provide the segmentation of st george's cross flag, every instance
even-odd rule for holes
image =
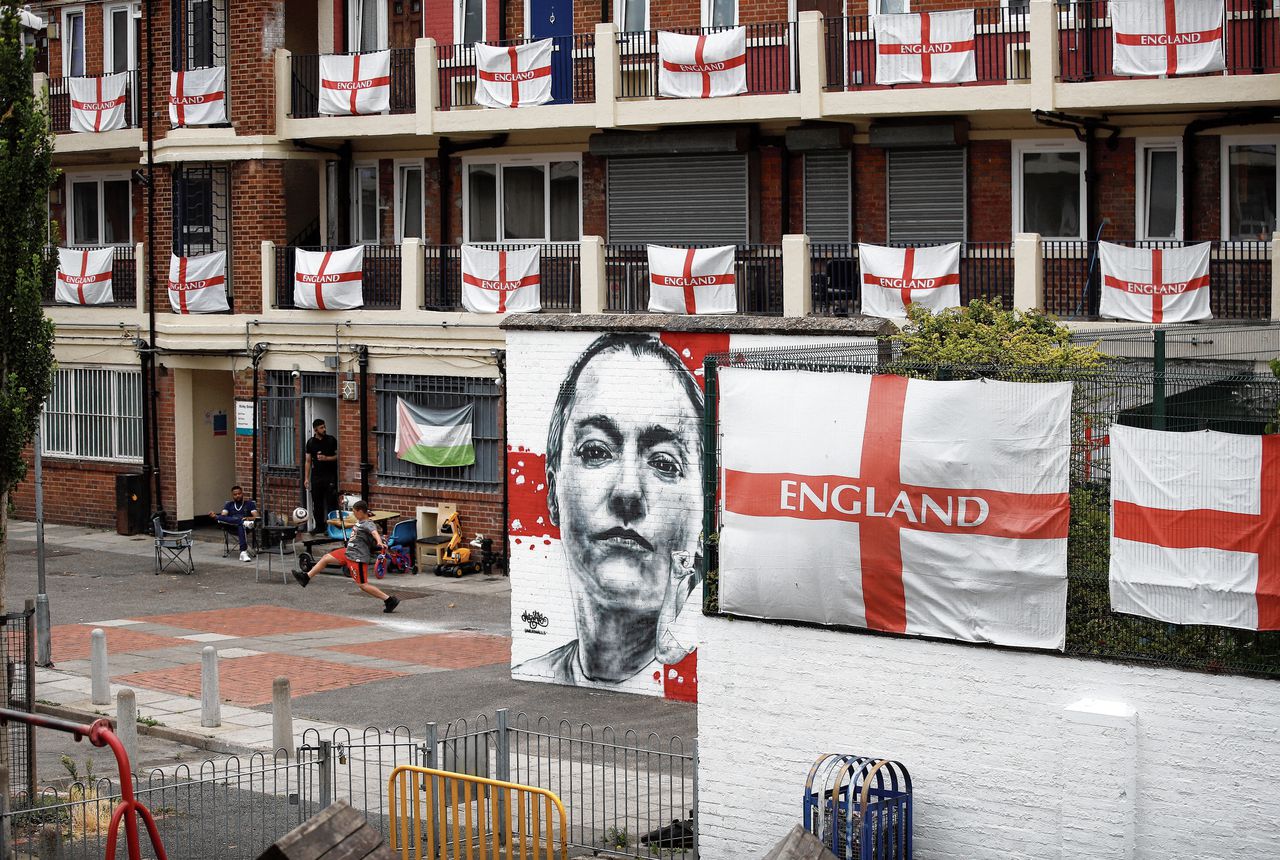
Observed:
[[[177,314],[216,313],[230,310],[227,295],[226,268],[226,251],[218,251],[209,254],[192,257],[179,257],[171,254],[168,282],[168,291],[172,310]]]
[[[396,437],[395,452],[399,459],[429,467],[447,467],[471,465],[475,463],[472,417],[473,407],[469,405],[452,409],[431,409],[415,406],[397,397]]]
[[[129,73],[120,73],[90,77],[73,77],[67,79],[70,107],[70,127],[73,132],[97,133],[121,129],[126,127],[126,93]]]
[[[693,314],[731,314],[737,312],[737,295],[735,269],[735,245],[709,248],[681,248],[647,245],[650,281],[648,311],[656,313]]]
[[[521,250],[490,250],[464,244],[462,250],[462,303],[468,311],[479,313],[535,312],[540,310],[540,249],[536,246]]]
[[[345,310],[363,306],[363,245],[343,250],[331,251],[305,251],[300,249],[295,252],[294,303],[296,308],[326,310]]]
[[[1101,241],[1099,247],[1102,281],[1099,315],[1105,317],[1153,323],[1186,322],[1211,318],[1209,283],[1209,271],[1211,244],[1207,242],[1180,248],[1131,248]]]
[[[390,50],[376,52],[341,55],[325,55],[320,57],[320,91],[317,111],[324,115],[365,115],[389,112],[391,83]]]
[[[1280,630],[1280,435],[1248,436],[1208,431],[1178,433],[1112,425],[1112,528],[1110,562],[1110,589],[1112,610],[1179,624],[1207,624],[1254,630]]]
[[[169,114],[171,125],[178,127],[227,123],[226,102],[226,71],[223,65],[170,73]]]
[[[477,78],[476,101],[483,106],[491,108],[515,108],[524,106],[544,104],[552,99],[552,65],[553,39],[544,39],[534,42],[504,47],[494,47],[479,43],[475,43]]]
[[[944,309],[960,306],[959,276],[960,243],[950,243],[945,245],[916,248],[897,248],[859,243],[859,261],[861,276],[862,313],[869,316],[888,317],[905,317],[909,305],[921,305],[936,313]]]
[[[937,382],[895,376],[726,368],[719,376],[723,516],[720,543],[721,607],[730,613],[1017,646],[1062,649],[1065,639],[1071,384],[1067,383],[1014,383],[985,380]]]
[[[58,303],[85,305],[100,305],[113,303],[113,273],[114,249],[109,247],[97,249],[58,249],[59,264],[56,277],[55,298]]]
[[[874,26],[876,45],[876,84],[925,83],[962,83],[976,80],[974,11],[970,9],[961,11],[874,15]]]
[[[659,94],[664,97],[687,98],[710,98],[747,93],[746,70],[746,27],[735,27],[721,32],[697,35],[686,35],[662,31],[658,32]]]
[[[1225,69],[1224,30],[1224,8],[1222,0],[1114,0],[1109,4],[1113,33],[1113,73],[1117,75],[1138,75],[1145,76],[1190,74],[1219,71]]]

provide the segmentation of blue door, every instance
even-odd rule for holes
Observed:
[[[529,0],[530,14],[530,33],[533,40],[553,38],[552,73],[552,103],[573,103],[573,0]],[[594,69],[588,69],[586,73],[592,73]]]

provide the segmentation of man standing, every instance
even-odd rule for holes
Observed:
[[[234,527],[238,536],[240,555],[240,561],[247,562],[253,560],[248,551],[247,535],[244,521],[255,519],[258,515],[255,502],[245,498],[241,486],[237,485],[231,488],[231,498],[226,502],[219,513],[210,512],[210,517],[229,530]]]
[[[306,442],[305,481],[309,488],[314,520],[313,534],[326,533],[328,512],[337,509],[337,439],[326,434],[326,425],[323,419],[313,420],[313,437]]]

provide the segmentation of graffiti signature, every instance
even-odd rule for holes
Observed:
[[[540,612],[535,610],[526,610],[521,614],[521,619],[527,626],[526,632],[545,635],[545,631],[537,628],[545,628],[549,622],[548,618]]]

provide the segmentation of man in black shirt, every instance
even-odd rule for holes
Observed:
[[[327,531],[327,517],[329,512],[337,508],[337,439],[327,435],[325,421],[317,418],[313,423],[314,436],[305,445],[306,461],[305,481],[309,488],[314,520],[313,534],[319,534]]]

